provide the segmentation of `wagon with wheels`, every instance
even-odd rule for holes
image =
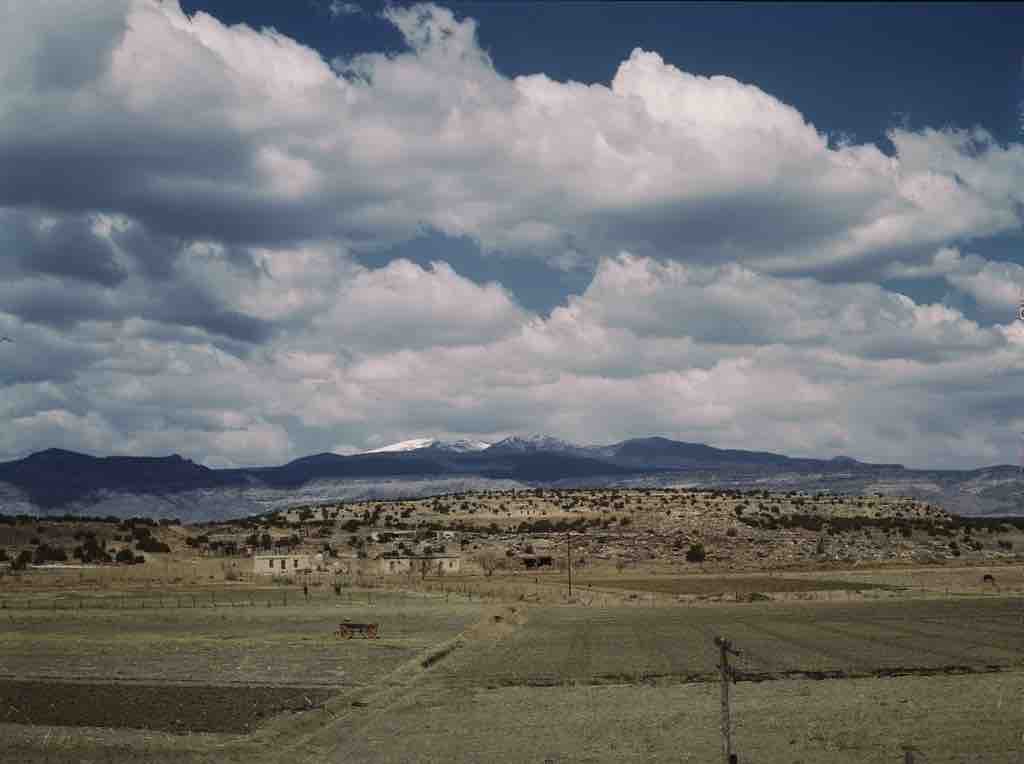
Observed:
[[[350,639],[357,635],[367,639],[378,639],[379,624],[375,623],[359,623],[346,621],[340,623],[336,634],[339,638]]]

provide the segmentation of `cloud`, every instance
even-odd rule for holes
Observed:
[[[158,336],[146,323],[88,321],[74,335],[86,355],[75,360],[73,374],[42,387],[21,383],[10,449],[27,448],[65,421],[69,430],[59,441],[151,453],[188,443],[187,455],[220,465],[283,460],[337,443],[358,447],[418,433],[489,438],[524,429],[546,431],[591,442],[655,433],[727,445],[814,454],[848,451],[864,457],[929,465],[998,456],[1006,414],[1019,404],[1024,328],[1014,323],[984,328],[946,306],[922,304],[872,284],[848,285],[759,274],[739,266],[690,266],[631,255],[602,260],[588,290],[545,318],[523,311],[498,285],[473,285],[441,262],[426,270],[403,260],[375,270],[352,266],[351,275],[329,289],[313,321],[282,324],[281,333],[245,356],[221,350],[203,333]],[[970,450],[930,435],[947,431],[971,434]],[[62,350],[42,345],[40,367]],[[990,382],[983,396],[977,388],[979,368]],[[14,333],[25,326],[9,322],[3,331]]]
[[[175,4],[140,1],[108,6],[83,46],[86,76],[54,85],[19,63],[8,77],[12,89],[0,101],[1,200],[8,205],[34,204],[80,213],[116,208],[156,233],[266,246],[329,238],[367,250],[416,237],[426,226],[452,236],[469,236],[487,251],[528,252],[559,262],[588,262],[620,249],[686,260],[760,262],[763,269],[807,272],[939,243],[1019,229],[1024,148],[998,145],[984,131],[891,131],[892,158],[869,143],[835,147],[796,109],[754,86],[726,77],[694,76],[639,48],[621,63],[610,85],[555,81],[542,74],[509,78],[498,73],[477,40],[475,22],[434,5],[386,8],[382,16],[400,31],[409,50],[398,54],[370,53],[330,65],[315,51],[271,29],[227,26],[202,11],[187,17]],[[20,61],[48,60],[64,29],[62,17],[27,6],[18,12],[39,31],[10,50]],[[68,173],[89,183],[65,182]]]
[[[327,7],[328,11],[332,17],[336,18],[344,16],[357,15],[362,14],[363,10],[359,4],[352,2],[343,2],[340,0],[332,0]]]
[[[1016,263],[992,261],[975,254],[962,255],[957,248],[943,248],[936,253],[930,262],[911,265],[895,263],[886,268],[885,275],[890,278],[912,279],[917,278],[940,277],[961,293],[969,296],[983,312],[999,321],[1009,321],[1024,298],[1024,268]]]
[[[207,13],[185,14],[175,2],[126,1],[90,4],[20,4],[0,35],[0,331],[18,342],[0,344],[0,459],[56,444],[102,453],[181,453],[214,465],[273,463],[338,444],[355,449],[416,436],[497,438],[523,429],[594,442],[655,433],[729,446],[951,466],[1013,459],[1021,421],[1024,324],[1012,320],[1022,267],[960,252],[970,240],[1020,230],[1024,204],[1024,146],[1001,145],[982,129],[892,130],[890,155],[869,143],[830,141],[797,108],[746,82],[685,72],[652,51],[635,49],[607,83],[559,82],[542,73],[508,78],[479,45],[476,22],[434,5],[388,6],[382,18],[401,33],[406,48],[334,61],[276,31],[223,23]],[[504,265],[527,257],[578,277],[579,288],[544,315],[525,308]],[[914,299],[871,279],[941,279],[977,311]],[[455,258],[446,248],[454,238],[475,245]],[[486,259],[488,269],[462,267],[469,256]],[[395,258],[403,241],[418,252]]]
[[[493,283],[479,286],[460,276],[445,262],[433,262],[428,270],[405,260],[395,260],[379,270],[361,269],[341,287],[332,307],[315,325],[333,338],[346,339],[351,346],[378,352],[394,348],[485,343],[504,336],[525,322],[528,316],[500,285]]]

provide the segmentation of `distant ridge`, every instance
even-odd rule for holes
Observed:
[[[1024,514],[1024,474],[1018,467],[1002,466],[973,470],[909,470],[898,464],[869,464],[844,455],[826,459],[799,458],[763,451],[724,449],[657,436],[630,439],[608,445],[580,445],[547,435],[510,436],[491,445],[481,441],[416,438],[350,455],[327,452],[302,457],[278,466],[214,470],[177,455],[158,457],[111,456],[101,457],[53,448],[0,465],[0,513],[36,512],[182,514],[194,519],[252,514],[253,508],[359,496],[426,495],[436,491],[485,489],[494,486],[534,486],[694,485],[824,490],[849,493],[886,492],[931,499],[952,511]]]

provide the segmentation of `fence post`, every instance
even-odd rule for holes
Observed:
[[[715,638],[714,642],[719,648],[720,654],[721,706],[721,727],[724,761],[728,764],[735,764],[739,761],[737,755],[733,752],[732,741],[730,683],[735,681],[735,672],[729,665],[729,655],[739,655],[739,651],[733,649],[730,640],[719,636]]]

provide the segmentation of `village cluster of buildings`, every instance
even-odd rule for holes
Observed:
[[[328,557],[321,553],[266,552],[254,554],[250,559],[252,566],[251,572],[256,575],[279,576],[317,572],[343,573],[349,575],[359,573],[366,575],[405,575],[423,572],[430,575],[454,574],[461,571],[461,556],[456,554],[389,555],[383,554],[375,558],[362,558],[355,556]]]
[[[405,575],[414,574],[435,575],[456,574],[462,570],[462,555],[452,549],[459,549],[459,535],[451,531],[436,531],[428,541],[416,541],[414,531],[376,531],[360,536],[359,550],[348,544],[342,544],[332,552],[314,551],[316,543],[311,540],[296,547],[267,551],[226,544],[221,540],[220,549],[226,547],[243,556],[243,572],[267,576],[284,576],[316,572],[371,575]]]

